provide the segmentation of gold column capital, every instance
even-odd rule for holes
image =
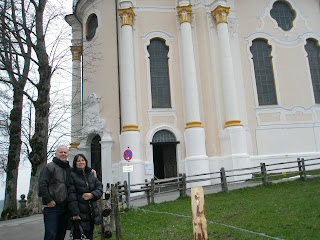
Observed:
[[[82,50],[82,46],[71,46],[70,49],[72,53],[72,60],[79,60],[79,61],[81,60]]]
[[[224,7],[219,5],[218,7],[217,7],[211,12],[213,17],[214,17],[217,23],[217,24],[224,23],[228,23],[227,18],[227,17],[229,13],[229,9],[231,8],[227,7]]]
[[[74,142],[70,144],[70,149],[75,148],[79,148],[77,147],[81,144],[78,142]]]
[[[229,120],[231,121],[226,121],[224,128],[235,126],[244,126],[242,125],[240,120]]]
[[[195,128],[195,127],[199,128],[203,128],[202,123],[199,121],[194,121],[186,123],[186,125],[185,129],[191,128]]]
[[[122,131],[122,132],[129,131],[141,131],[139,130],[137,125],[125,125],[127,126],[123,126]]]
[[[185,23],[183,22],[187,22],[191,23],[191,14],[192,12],[191,5],[187,5],[189,6],[178,6],[177,8],[177,12],[180,20],[180,24]]]
[[[119,9],[118,12],[121,19],[121,26],[126,25],[134,26],[133,25],[134,15],[135,15],[133,10],[132,8],[129,8],[125,9]]]

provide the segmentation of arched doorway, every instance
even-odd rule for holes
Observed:
[[[91,146],[91,166],[97,173],[97,178],[101,181],[102,181],[102,177],[101,162],[101,143],[100,145],[101,137],[98,135],[97,135],[92,139]]]
[[[151,144],[153,145],[153,158],[154,170],[154,174],[156,178],[161,179],[173,177],[177,177],[177,164],[176,149],[176,145],[180,142],[177,142],[175,137],[173,133],[167,130],[161,130],[154,134]]]

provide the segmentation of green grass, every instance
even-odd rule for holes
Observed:
[[[256,239],[269,239],[269,238],[218,224],[213,224],[208,222],[215,222],[240,228],[259,233],[264,233],[269,236],[288,240],[293,239],[301,240],[306,239],[320,239],[320,178],[312,178],[305,182],[300,180],[277,183],[266,187],[261,185],[256,187],[234,190],[227,194],[223,192],[209,195],[205,195],[205,206],[206,212],[208,239],[235,239],[239,240]],[[133,209],[121,214],[121,228],[123,240],[193,240],[192,218],[188,218],[161,213],[145,212]],[[186,216],[192,216],[190,196],[175,201],[158,204],[152,204],[142,208],[146,210],[171,213]],[[112,239],[116,239],[114,232]]]

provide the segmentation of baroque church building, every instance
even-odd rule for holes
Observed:
[[[182,173],[190,177],[195,175],[219,171],[222,166],[227,170],[258,166],[263,162],[267,164],[295,161],[298,157],[311,158],[320,156],[320,1],[314,0],[73,0],[73,13],[64,17],[72,28],[72,142],[70,148],[71,154],[84,153],[104,184],[127,180],[128,174],[122,170],[128,165],[132,166],[131,183],[141,183],[154,177],[160,179],[175,177]],[[200,184],[212,184],[213,179]]]

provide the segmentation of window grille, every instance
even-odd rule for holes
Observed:
[[[305,46],[305,49],[308,55],[308,58],[311,76],[315,100],[316,103],[320,103],[320,48],[316,41],[312,39],[307,39],[307,42]]]
[[[174,134],[167,130],[161,130],[154,134],[152,141],[152,144],[157,143],[177,143],[176,139],[174,135]]]
[[[271,46],[269,46],[266,40],[262,39],[257,39],[252,42],[252,45],[250,49],[253,56],[253,60],[255,75],[257,91],[259,105],[268,105],[277,104],[277,100],[276,96],[273,71],[271,53]]]
[[[151,86],[152,104],[152,108],[170,108],[171,106],[170,86],[169,81],[168,56],[167,58],[169,50],[164,41],[160,39],[152,39],[147,49],[149,53],[150,63]]]
[[[295,18],[295,12],[287,2],[283,1],[276,1],[273,5],[272,10],[271,8],[270,14],[276,21],[277,22],[279,27],[283,29],[284,31],[288,31],[292,28],[292,24]]]

